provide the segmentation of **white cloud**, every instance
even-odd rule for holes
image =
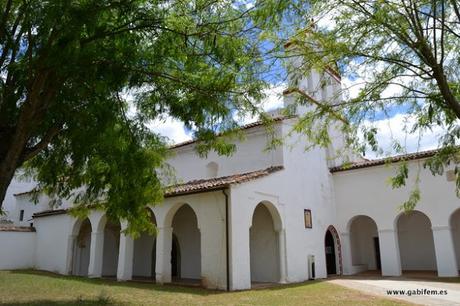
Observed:
[[[442,126],[435,126],[432,130],[428,130],[418,133],[409,133],[408,131],[416,121],[415,116],[410,114],[398,114],[390,118],[379,120],[372,122],[366,122],[365,126],[372,126],[378,128],[377,138],[378,144],[383,149],[385,157],[386,156],[397,154],[393,148],[393,144],[397,142],[405,148],[406,153],[435,149],[438,147],[438,138],[446,132]],[[376,158],[382,156],[378,156],[373,152],[369,151],[365,153],[367,158]]]
[[[286,85],[283,83],[277,85],[273,85],[263,91],[265,98],[261,101],[260,105],[260,109],[266,112],[274,111],[274,110],[282,108],[284,105],[283,92],[286,88]],[[252,116],[248,114],[243,114],[235,113],[234,119],[241,124],[247,124],[258,120],[257,116]]]
[[[163,136],[167,137],[173,143],[178,143],[186,141],[192,139],[191,134],[186,131],[184,124],[180,121],[167,116],[168,117],[154,120],[147,126],[152,130]]]
[[[168,137],[172,143],[178,143],[192,139],[192,134],[186,130],[184,124],[180,121],[167,116],[163,117],[165,118],[153,120],[148,126],[149,128],[163,136]],[[272,86],[264,91],[265,97],[259,106],[265,111],[272,111],[277,109],[283,107],[283,97],[282,93],[285,88],[285,84],[279,84],[281,85]],[[257,117],[245,114],[241,116],[237,113],[234,118],[241,124],[245,124],[253,122],[257,120]]]
[[[261,105],[264,111],[271,111],[280,108],[282,108],[284,103],[283,96],[283,92],[286,88],[286,84],[278,84],[280,85],[271,86],[270,88],[266,89],[264,93],[265,93],[266,97],[262,102]]]

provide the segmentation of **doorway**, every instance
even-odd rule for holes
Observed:
[[[335,245],[334,238],[331,232],[329,230],[326,232],[325,243],[326,265],[328,275],[337,274],[335,247]]]

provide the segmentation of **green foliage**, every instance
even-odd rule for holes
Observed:
[[[406,181],[408,177],[409,173],[409,171],[407,161],[404,161],[399,165],[397,173],[395,176],[390,178],[390,183],[393,189],[394,188],[398,188],[406,185]]]
[[[440,152],[426,163],[434,174],[442,174],[446,165],[453,162],[454,156],[458,156],[460,107],[460,13],[458,1],[440,0],[369,1],[365,0],[309,0],[296,3],[290,25],[285,27],[289,40],[287,54],[280,54],[285,57],[301,57],[303,62],[288,63],[286,68],[296,75],[290,81],[291,92],[302,91],[298,81],[313,69],[324,76],[316,90],[320,92],[326,83],[328,74],[338,72],[343,80],[360,85],[348,85],[343,81],[344,90],[328,101],[316,101],[297,94],[297,105],[307,105],[307,110],[296,129],[304,133],[316,145],[327,146],[332,135],[326,132],[333,123],[339,126],[345,135],[346,148],[336,154],[343,157],[348,152],[360,153],[369,150],[377,155],[407,152],[405,140],[393,140],[391,152],[384,152],[377,140],[382,131],[377,129],[375,121],[393,117],[395,113],[404,113],[405,121],[399,129],[407,135],[415,134],[422,138],[424,133],[437,128],[446,131],[439,139]],[[393,187],[404,186],[408,177],[408,167],[404,162],[390,182]],[[414,190],[404,208],[412,207],[419,198],[419,193]],[[449,153],[442,153],[448,148]]]
[[[233,147],[215,138],[215,132],[237,125],[232,118],[233,111],[254,113],[266,86],[262,76],[266,68],[259,37],[263,30],[266,35],[276,25],[283,8],[281,1],[257,1],[248,7],[244,2],[204,0],[188,1],[146,1],[142,0],[122,1],[102,0],[63,1],[19,1],[1,0],[0,43],[0,169],[27,167],[40,183],[40,189],[55,196],[75,200],[81,216],[90,206],[105,209],[110,217],[126,219],[132,224],[128,231],[144,230],[148,228],[149,217],[145,209],[146,205],[161,202],[163,186],[160,177],[167,172],[164,162],[168,154],[167,141],[148,128],[152,121],[168,116],[181,120],[203,143],[201,154],[214,149],[220,154],[231,154]],[[11,178],[10,174],[0,177],[0,196],[4,197],[3,186],[8,185]]]

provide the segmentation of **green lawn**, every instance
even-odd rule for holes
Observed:
[[[0,305],[289,305],[403,305],[403,303],[387,299],[383,299],[368,295],[325,282],[317,281],[281,286],[275,288],[236,292],[230,293],[200,289],[129,282],[125,283],[113,281],[61,276],[50,273],[31,270],[18,270],[14,271],[0,271]]]

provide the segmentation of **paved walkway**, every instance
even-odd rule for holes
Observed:
[[[350,288],[362,291],[366,293],[388,298],[393,298],[421,305],[460,305],[460,282],[443,282],[439,279],[433,280],[425,280],[421,279],[400,277],[396,278],[372,277],[358,277],[345,277],[330,279],[329,282]],[[405,294],[393,295],[395,294],[388,294],[388,290],[403,290]],[[442,291],[443,295],[435,295],[430,293],[435,291],[439,293]]]

